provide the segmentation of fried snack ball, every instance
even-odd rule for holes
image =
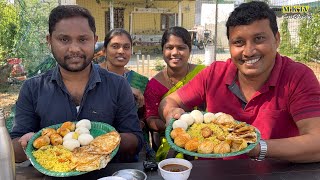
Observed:
[[[83,127],[88,129],[89,131],[91,128],[91,121],[87,119],[84,119],[80,120],[78,123],[77,121],[76,128]]]
[[[190,140],[185,144],[185,148],[186,150],[196,152],[198,149],[199,143],[198,139],[194,138]]]
[[[61,135],[57,133],[53,134],[50,136],[50,141],[52,145],[56,146],[57,145],[61,145],[63,143],[63,139]]]
[[[208,140],[204,140],[204,141],[200,143],[198,147],[198,151],[199,153],[208,154],[212,153],[214,148],[214,143],[212,141]]]
[[[208,112],[204,114],[204,123],[209,124],[207,123],[215,122],[216,121],[216,117],[213,113],[209,112]]]
[[[90,133],[89,129],[88,129],[84,127],[80,127],[76,128],[75,132],[80,135],[81,134],[90,134]]]
[[[79,141],[81,146],[84,146],[89,144],[94,138],[91,134],[80,134],[78,138],[78,142]]]
[[[69,139],[65,141],[64,140],[63,145],[64,147],[71,151],[73,151],[75,148],[80,147],[80,142],[78,140],[74,139]]]
[[[218,154],[222,154],[231,152],[231,150],[230,145],[228,141],[222,141],[221,143],[214,147],[214,153]]]
[[[42,136],[47,135],[49,138],[52,134],[57,133],[55,129],[51,128],[46,128],[42,130],[41,135]]]
[[[71,131],[67,128],[65,127],[61,127],[57,129],[57,133],[58,133],[63,137]]]
[[[188,123],[186,121],[182,120],[178,120],[174,121],[172,125],[173,129],[180,128],[178,127],[185,129],[186,131],[188,127]]]
[[[45,135],[46,136],[41,136],[36,139],[33,143],[33,146],[37,149],[42,148],[40,147],[46,146],[50,144],[50,139],[49,137]]]
[[[218,140],[223,141],[227,139],[222,135],[216,137]]]
[[[185,144],[191,139],[191,136],[189,134],[185,133],[179,135],[174,139],[174,143],[178,146],[184,148]]]
[[[74,131],[76,127],[75,123],[74,123],[70,121],[66,121],[68,122],[64,122],[61,126],[60,128],[66,128],[70,130],[70,131]]]
[[[189,114],[182,114],[179,119],[179,120],[183,120],[183,121],[187,122],[188,126],[192,125],[194,122],[194,118]]]
[[[215,122],[218,124],[223,124],[234,123],[235,121],[234,119],[231,115],[223,113],[221,114],[217,117]]]
[[[204,117],[201,111],[197,110],[194,110],[190,112],[190,115],[194,118],[194,122],[197,123],[203,123]]]
[[[205,138],[207,138],[213,135],[213,131],[208,127],[205,127],[201,129],[201,135]]]
[[[179,128],[173,129],[170,134],[171,138],[174,139],[180,134],[185,133],[186,133],[185,129],[184,129],[180,127]]]

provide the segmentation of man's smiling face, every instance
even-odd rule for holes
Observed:
[[[275,58],[280,41],[280,36],[278,32],[275,36],[270,28],[269,19],[261,19],[263,20],[258,20],[248,25],[241,25],[229,28],[229,44],[231,57],[233,62],[237,67],[242,76],[250,78],[254,78],[267,75],[265,74],[270,72],[273,67],[275,62]]]

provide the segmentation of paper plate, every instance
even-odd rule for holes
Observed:
[[[169,124],[166,129],[165,134],[167,141],[172,149],[173,149],[184,154],[192,156],[207,158],[219,158],[230,157],[240,155],[248,152],[254,148],[259,142],[261,137],[260,131],[259,130],[255,128],[256,129],[257,137],[257,141],[254,143],[248,145],[247,148],[243,149],[239,151],[229,153],[219,154],[212,153],[210,154],[205,154],[194,152],[189,151],[176,145],[170,135],[170,134],[172,130],[172,125],[175,120],[176,119],[171,119]],[[236,122],[240,123],[239,121]]]
[[[25,151],[30,161],[35,168],[40,172],[44,174],[49,176],[60,177],[64,177],[75,176],[87,173],[87,172],[72,171],[66,172],[57,172],[48,170],[41,166],[36,160],[32,153],[35,149],[36,150],[33,146],[33,144],[34,140],[41,136],[41,133],[43,129],[41,130],[35,134],[33,136],[28,143],[27,147]],[[91,121],[91,125],[90,134],[94,137],[113,131],[115,131],[115,128],[108,124],[100,122],[95,122]],[[111,160],[114,156],[115,156],[119,148],[119,144],[112,152],[110,155]],[[51,128],[58,129],[62,124],[63,123],[59,124],[58,124],[47,127],[47,128]]]

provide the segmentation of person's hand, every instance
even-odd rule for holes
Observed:
[[[259,142],[252,150],[247,153],[248,156],[252,158],[258,157],[258,156],[260,152],[260,147]]]
[[[23,135],[18,141],[21,145],[23,149],[25,149],[27,145],[28,142],[35,133],[34,132],[30,132],[28,133]]]
[[[136,100],[136,102],[138,106],[138,108],[140,108],[144,106],[144,97],[141,91],[138,89],[131,87],[133,94]]]
[[[166,125],[167,127],[169,123],[172,118],[177,119],[179,119],[181,115],[185,112],[182,108],[175,108],[171,109],[166,118]]]

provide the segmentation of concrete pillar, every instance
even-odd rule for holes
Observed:
[[[110,12],[110,32],[113,28],[114,30],[114,12],[113,1],[111,1],[109,2]]]
[[[178,1],[178,26],[182,26],[182,2],[180,1]]]
[[[147,55],[147,76],[149,79],[150,73],[150,55]]]
[[[136,62],[137,66],[137,73],[139,73],[139,60],[140,62],[139,58],[139,54],[138,53]]]
[[[142,73],[144,76],[144,72],[145,62],[145,55],[142,55]]]
[[[215,48],[214,44],[207,44],[205,48],[205,60],[204,64],[207,66],[208,66],[213,62],[216,60],[214,58],[215,54]]]

